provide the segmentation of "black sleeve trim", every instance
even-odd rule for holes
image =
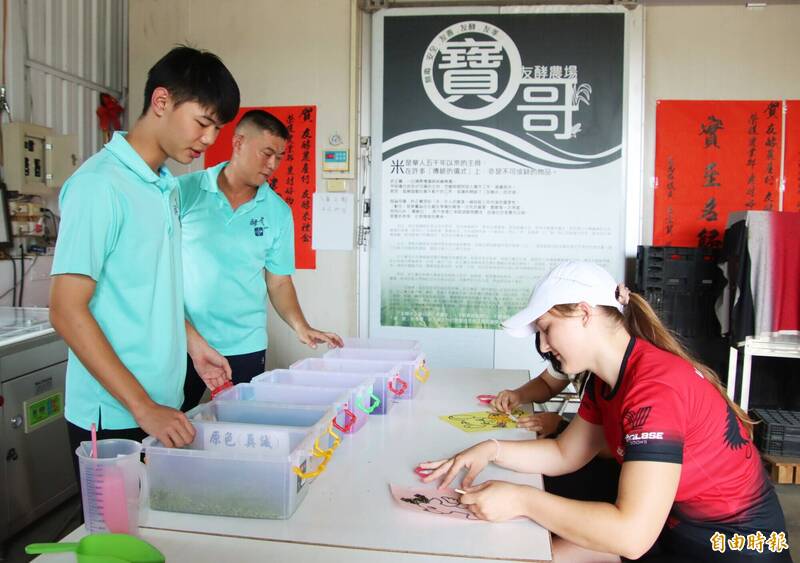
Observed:
[[[638,445],[627,445],[623,461],[648,461],[683,464],[683,443],[666,443],[663,442]]]

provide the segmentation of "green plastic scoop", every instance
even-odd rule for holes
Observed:
[[[134,536],[123,534],[109,533],[107,534],[92,534],[83,538],[78,542],[50,543],[37,543],[26,546],[25,550],[27,554],[41,554],[63,552],[76,552],[78,563],[165,563],[165,556],[149,543]]]

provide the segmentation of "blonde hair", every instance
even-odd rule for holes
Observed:
[[[754,422],[741,407],[730,399],[721,383],[719,376],[710,368],[693,357],[680,343],[663,323],[647,302],[641,295],[631,292],[629,302],[624,308],[624,312],[620,313],[616,308],[608,306],[600,306],[608,315],[623,324],[628,333],[632,336],[643,339],[663,350],[673,354],[687,361],[702,374],[704,378],[712,384],[724,399],[744,426],[751,438]],[[552,308],[564,316],[574,312],[577,305],[557,305]]]

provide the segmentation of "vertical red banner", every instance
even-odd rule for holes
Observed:
[[[729,212],[747,210],[778,210],[781,155],[781,101],[673,101],[659,100],[656,109],[656,141],[654,219],[653,244],[659,246],[720,247]]]
[[[783,196],[783,211],[800,212],[800,100],[786,101],[786,120],[784,174],[785,190]]]
[[[206,152],[204,165],[209,167],[229,159],[231,155],[233,134],[239,119],[248,111],[255,109],[262,109],[272,114],[284,123],[289,130],[290,138],[287,143],[283,163],[268,181],[274,190],[292,209],[295,232],[295,260],[297,269],[316,269],[316,252],[311,248],[312,234],[313,195],[316,185],[316,105],[302,106],[262,107],[242,107],[233,121],[223,127],[215,143]]]

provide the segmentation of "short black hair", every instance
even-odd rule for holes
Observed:
[[[220,59],[212,53],[181,45],[174,48],[161,58],[149,71],[144,93],[144,106],[142,115],[146,114],[150,106],[153,92],[158,87],[166,88],[176,105],[186,102],[195,102],[212,111],[222,123],[231,122],[239,111],[240,93],[236,81]]]
[[[276,117],[267,111],[259,109],[255,109],[249,111],[244,114],[236,126],[237,130],[244,125],[252,125],[260,131],[266,131],[286,141],[289,141],[289,132],[286,126]]]

